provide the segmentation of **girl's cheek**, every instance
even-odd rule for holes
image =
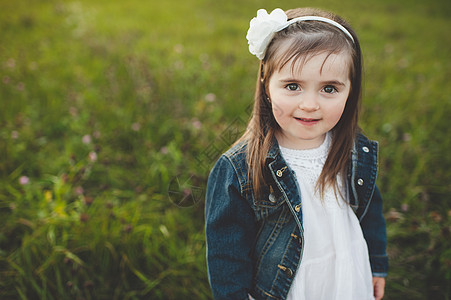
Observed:
[[[338,121],[341,117],[344,111],[345,106],[344,104],[342,105],[337,106],[335,110],[334,109],[335,114],[334,118]]]
[[[273,114],[276,119],[277,121],[277,119],[282,117],[284,113],[284,111],[281,106],[280,106],[275,103],[273,103],[272,108]]]
[[[277,117],[281,117],[286,114],[289,106],[289,103],[286,103],[283,99],[281,102],[279,98],[279,101],[272,101],[272,108],[273,114],[277,119]]]

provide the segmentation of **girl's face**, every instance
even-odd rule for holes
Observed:
[[[294,149],[309,149],[319,147],[324,140],[326,133],[332,129],[339,121],[344,109],[350,90],[349,68],[351,59],[348,53],[331,54],[327,57],[328,53],[321,53],[308,59],[301,68],[293,65],[293,60],[288,63],[279,71],[274,72],[270,78],[268,86],[268,95],[272,104],[272,112],[281,129],[276,134],[277,142],[284,147]]]

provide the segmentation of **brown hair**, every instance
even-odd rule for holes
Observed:
[[[332,25],[318,21],[312,21],[296,22],[280,32],[277,32],[267,48],[265,56],[260,63],[252,116],[245,133],[236,143],[243,141],[247,142],[247,156],[249,164],[249,176],[252,182],[256,199],[266,184],[264,176],[266,158],[275,138],[275,134],[280,128],[273,115],[272,108],[267,95],[269,80],[275,71],[279,71],[290,61],[299,61],[302,66],[309,58],[320,53],[349,53],[351,60],[349,64],[351,88],[342,116],[334,128],[331,146],[330,150],[317,184],[318,189],[323,196],[325,186],[332,186],[337,193],[337,176],[346,174],[355,137],[358,131],[358,112],[361,95],[362,77],[362,64],[360,44],[354,31],[343,19],[329,12],[310,8],[301,8],[285,11],[289,19],[310,15],[324,17],[336,21],[347,29],[353,37],[354,43],[339,29]],[[290,40],[290,46],[282,49],[280,41]]]

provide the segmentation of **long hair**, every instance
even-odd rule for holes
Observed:
[[[323,196],[326,186],[331,186],[337,193],[337,176],[346,174],[355,137],[359,129],[358,124],[358,113],[361,96],[362,78],[362,62],[360,44],[354,31],[343,19],[329,12],[310,8],[301,8],[285,11],[289,19],[309,15],[325,17],[334,20],[346,28],[353,37],[354,43],[339,29],[329,24],[317,21],[297,22],[289,26],[276,34],[268,46],[264,57],[260,63],[257,80],[253,111],[248,127],[243,135],[237,142],[245,141],[247,145],[247,156],[249,167],[249,177],[253,183],[254,194],[257,199],[267,183],[264,175],[267,155],[274,141],[276,133],[280,128],[273,115],[272,108],[267,93],[270,78],[274,72],[279,71],[289,62],[293,60],[293,67],[299,61],[301,66],[310,58],[321,53],[335,54],[340,53],[346,53],[350,55],[349,72],[351,87],[342,116],[333,129],[332,141],[330,150],[322,171],[318,179],[316,187]],[[288,41],[290,46],[281,48],[282,41]]]

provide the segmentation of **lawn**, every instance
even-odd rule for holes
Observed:
[[[40,1],[0,1],[0,299],[211,299],[206,270],[203,204],[207,176],[218,155],[229,147],[246,127],[253,97],[258,60],[248,53],[245,37],[249,22],[259,8],[313,6],[334,11],[349,21],[359,35],[364,55],[365,87],[360,124],[367,136],[380,142],[380,168],[378,183],[383,195],[389,242],[390,269],[385,299],[451,299],[451,173],[451,94],[446,93],[451,71],[450,1],[388,0],[356,1],[235,1],[190,0],[162,1],[150,0]]]

